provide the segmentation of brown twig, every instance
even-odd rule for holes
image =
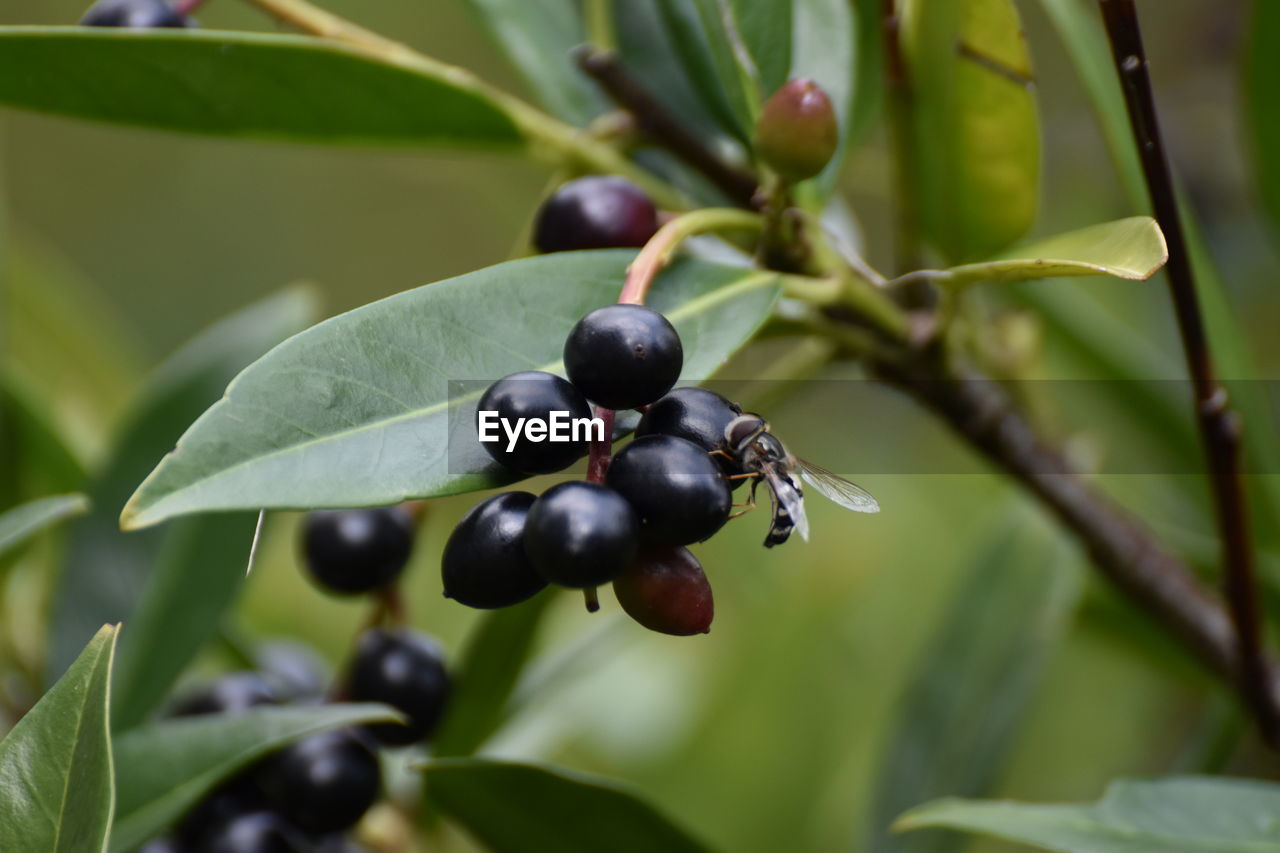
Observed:
[[[895,275],[919,268],[920,253],[918,213],[915,206],[913,170],[908,154],[912,149],[910,80],[901,42],[900,22],[896,0],[881,0],[881,35],[883,47],[886,105],[893,167],[895,228],[894,235]],[[912,302],[918,302],[920,293],[909,294]]]
[[[1217,523],[1222,543],[1223,582],[1238,648],[1236,677],[1267,742],[1280,749],[1280,713],[1272,700],[1269,672],[1263,648],[1248,510],[1240,472],[1241,426],[1237,414],[1229,407],[1227,393],[1217,379],[1199,304],[1170,165],[1163,143],[1134,0],[1099,0],[1155,217],[1164,231],[1169,251],[1166,274],[1195,395],[1195,410],[1206,458]]]
[[[755,207],[757,183],[755,175],[726,163],[678,119],[638,80],[619,62],[616,53],[596,49],[588,45],[578,49],[574,57],[582,71],[594,79],[615,102],[634,116],[639,130],[653,142],[667,150],[703,175],[737,205],[747,208]]]

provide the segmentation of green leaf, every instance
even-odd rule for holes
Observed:
[[[86,465],[53,411],[48,389],[41,389],[13,364],[0,369],[0,496],[0,505],[14,504],[35,495],[78,490],[86,479]]]
[[[883,834],[892,821],[905,809],[925,799],[945,794],[981,795],[991,790],[1019,733],[1053,653],[1064,638],[1080,598],[1082,575],[1067,549],[1045,522],[1026,508],[1011,506],[1013,512],[994,529],[987,546],[978,553],[966,578],[951,599],[893,716],[897,723],[879,774],[870,828],[876,836],[869,847],[881,853],[938,853],[955,849],[952,839],[934,833],[905,837]]]
[[[844,152],[856,134],[855,122],[866,121],[865,109],[874,105],[863,105],[855,102],[855,93],[866,96],[866,86],[859,76],[867,71],[858,60],[859,40],[859,20],[850,0],[793,0],[794,19],[790,31],[792,39],[790,78],[808,77],[817,81],[829,97],[836,112],[840,134],[840,144],[828,165],[817,180],[824,193],[830,193],[839,174]],[[772,93],[778,86],[765,89],[766,96]]]
[[[125,535],[118,529],[118,512],[138,481],[172,445],[185,426],[219,396],[229,380],[246,365],[313,320],[316,306],[311,291],[295,287],[258,303],[207,329],[163,363],[147,384],[117,442],[112,459],[89,489],[95,511],[75,525],[55,592],[46,671],[50,680],[65,668],[74,649],[96,622],[125,620],[130,627],[122,641],[118,660],[114,720],[117,727],[135,725],[153,708],[201,645],[215,630],[242,581],[255,519],[250,513],[187,519],[163,529]]]
[[[1010,0],[969,0],[942,4],[908,0],[903,8],[903,46],[912,86],[913,182],[923,235],[953,263],[989,256],[1019,239],[1035,221],[1038,203],[1040,160],[1039,128],[1028,52],[1015,6]]]
[[[0,515],[0,556],[12,550],[44,530],[64,520],[88,512],[89,501],[86,495],[76,493],[41,498],[10,509]]]
[[[633,792],[610,780],[539,766],[468,759],[432,760],[425,768],[429,796],[438,807],[496,853],[522,853],[533,849],[545,853],[647,853],[657,850],[672,853],[708,850]]]
[[[287,341],[236,377],[223,400],[204,413],[130,499],[121,520],[127,528],[143,527],[180,514],[224,509],[370,506],[494,487],[509,481],[474,439],[474,406],[487,383],[520,369],[558,370],[565,336],[584,313],[615,300],[632,251],[557,253],[510,262],[393,296],[331,319]],[[779,290],[775,275],[687,259],[666,270],[656,283],[648,304],[667,315],[681,334],[685,353],[684,380],[703,380],[748,339],[770,311]]]
[[[752,65],[749,73],[758,80],[759,96],[767,97],[782,86],[790,77],[793,64],[793,41],[798,41],[802,47],[809,43],[793,36],[794,19],[818,10],[813,8],[820,5],[831,6],[830,2],[815,3],[811,0],[726,0],[709,0],[703,4],[718,12],[721,20],[731,20],[734,28],[730,35],[736,33]]]
[[[587,40],[582,21],[572,0],[467,0],[468,5],[475,11],[496,42],[501,46],[513,65],[522,73],[540,102],[559,117],[579,125],[585,125],[604,110],[604,102],[588,79],[577,69],[570,56],[571,49]]]
[[[883,55],[881,6],[881,0],[852,0],[851,4],[856,18],[855,28],[857,39],[854,52],[856,62],[852,65],[855,84],[853,91],[853,106],[846,147],[863,139],[875,125],[882,111],[884,102]]]
[[[115,743],[118,797],[110,851],[128,851],[163,831],[213,787],[258,758],[297,739],[324,730],[362,723],[401,719],[395,712],[385,706],[366,704],[341,704],[310,707],[259,707],[235,716],[197,716],[161,721],[117,736]]]
[[[926,271],[915,273],[945,286],[957,288],[980,282],[1000,282],[1059,277],[1107,275],[1129,280],[1146,280],[1162,267],[1168,256],[1164,237],[1154,219],[1141,216],[1091,226],[1019,247],[994,260],[955,267],[945,271]]]
[[[463,756],[472,754],[500,727],[507,715],[509,699],[532,652],[533,643],[553,596],[545,591],[529,601],[488,614],[478,623],[463,655],[454,682],[447,711],[439,732],[433,739],[433,754],[437,756]]]
[[[105,626],[99,630],[67,672],[16,725],[0,745],[0,850],[51,853],[87,853],[105,850],[115,801],[109,721],[110,673],[118,626]]]
[[[208,135],[321,143],[407,146],[520,146],[523,138],[505,110],[471,84],[433,67],[407,67],[379,62],[358,51],[311,37],[208,31],[0,27],[0,104],[79,118]]]
[[[903,831],[935,826],[958,829],[1029,844],[1060,853],[1276,853],[1280,848],[1280,786],[1262,781],[1187,776],[1153,781],[1116,781],[1109,786],[1103,799],[1094,805],[1040,805],[946,799],[927,804],[904,815],[896,826]]]
[[[1280,225],[1280,92],[1275,84],[1280,77],[1280,56],[1273,48],[1280,36],[1280,6],[1274,3],[1260,2],[1253,5],[1252,19],[1248,27],[1249,41],[1245,67],[1248,118],[1252,135],[1252,153],[1257,175],[1258,189],[1275,225]]]

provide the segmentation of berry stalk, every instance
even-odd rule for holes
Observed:
[[[679,215],[663,225],[644,247],[628,268],[627,276],[618,300],[620,304],[643,305],[648,291],[658,273],[670,262],[681,242],[688,238],[699,234],[734,230],[761,231],[764,222],[758,214],[730,208],[706,208]]]

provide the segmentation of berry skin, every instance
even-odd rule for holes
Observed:
[[[832,104],[823,89],[810,78],[791,79],[769,98],[763,106],[756,128],[756,148],[763,161],[788,181],[798,181],[817,176],[825,167],[837,149],[839,132]]]
[[[588,588],[608,583],[625,569],[635,554],[640,527],[639,520],[631,506],[620,494],[602,485],[583,482],[568,482],[554,486],[537,499],[529,511],[525,530],[524,547],[535,568],[548,581],[570,588]]]
[[[523,538],[527,515],[537,497],[527,492],[507,492],[490,498],[471,509],[457,525],[445,546],[442,562],[444,595],[467,606],[484,609],[502,608],[527,600],[546,586],[546,581],[534,568],[524,550]]]
[[[566,412],[569,419],[591,418],[591,409],[584,395],[567,381],[555,375],[539,371],[527,371],[509,375],[497,381],[486,390],[477,407],[477,424],[479,430],[481,412],[496,412],[500,421],[515,426],[521,418],[549,421],[552,412]],[[484,448],[495,461],[512,470],[527,474],[551,473],[562,470],[580,459],[588,450],[587,431],[583,431],[580,441],[530,441],[523,432],[512,449],[508,451],[509,439],[501,425],[490,425],[489,433],[498,435],[496,441],[480,442]]]
[[[683,364],[683,350],[677,331],[663,315],[647,307],[629,304],[615,304],[594,310],[581,319],[570,332],[564,347],[564,361],[569,379],[587,398],[602,406],[613,409],[633,409],[650,404],[668,392],[679,377]]]
[[[676,388],[651,405],[639,421],[635,433],[637,437],[652,435],[670,435],[688,440],[708,452],[725,450],[724,434],[726,426],[743,411],[740,406],[707,389],[694,387]],[[726,476],[742,473],[740,467],[730,458],[716,454],[713,458]],[[731,488],[736,489],[744,480],[731,481]]]
[[[185,849],[178,841],[165,837],[150,840],[141,847],[137,849],[136,853],[184,853]]]
[[[176,12],[165,0],[101,0],[87,10],[79,23],[84,26],[142,28],[186,28],[194,25],[190,18]]]
[[[450,694],[451,684],[444,664],[442,652],[434,641],[425,635],[406,629],[375,628],[363,633],[358,642],[346,689],[346,699],[357,702],[379,702],[389,705],[405,715],[407,725],[394,723],[372,724],[364,727],[374,738],[385,745],[402,746],[424,740],[432,734],[438,724]]]
[[[227,824],[248,814],[269,811],[268,806],[259,789],[250,779],[254,768],[238,774],[210,792],[186,813],[176,827],[175,833],[182,846],[197,850],[203,850],[202,841]]]
[[[276,704],[278,697],[268,682],[258,673],[245,671],[233,673],[223,676],[210,684],[178,700],[169,712],[171,716],[193,716],[207,714],[237,715],[259,705]]]
[[[379,796],[381,786],[379,764],[376,755],[351,730],[333,730],[309,736],[292,744],[269,758],[255,774],[257,784],[276,811],[292,824],[309,833],[321,834],[343,830],[355,825]]]
[[[384,586],[397,578],[407,564],[413,545],[413,524],[407,512],[398,506],[381,508],[313,511],[307,515],[302,531],[301,549],[309,576],[320,587],[333,593],[348,595],[367,593]]]
[[[202,838],[196,849],[206,853],[303,853],[309,849],[306,839],[281,817],[271,812],[259,811],[241,815],[214,829]]]
[[[566,183],[542,204],[536,218],[533,242],[539,252],[546,253],[572,250],[643,247],[658,229],[657,213],[653,203],[643,191],[624,179],[611,176],[589,176]]]
[[[714,612],[712,590],[698,560],[684,547],[643,548],[629,567],[613,583],[615,594],[623,609],[638,623],[651,630],[676,636],[687,636],[709,632]]]
[[[732,504],[731,490],[712,457],[700,447],[685,439],[663,435],[654,435],[636,439],[614,457],[607,470],[605,482],[628,500],[642,520],[641,540],[647,543],[665,545],[685,545],[708,539],[726,523]]]

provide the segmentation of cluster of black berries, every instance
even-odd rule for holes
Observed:
[[[80,22],[83,26],[137,28],[186,28],[195,26],[194,20],[178,11],[165,0],[100,0],[86,11]]]
[[[590,418],[592,402],[603,409],[643,409],[635,439],[610,460],[602,482],[565,482],[536,497],[528,492],[508,492],[491,497],[471,510],[459,523],[445,547],[442,570],[445,595],[474,608],[497,608],[524,601],[550,583],[585,590],[611,582],[624,609],[645,626],[674,635],[709,631],[712,612],[711,592],[699,563],[684,546],[708,539],[728,521],[732,505],[730,476],[738,471],[731,459],[711,455],[724,449],[724,428],[742,410],[713,392],[696,388],[672,389],[683,366],[683,349],[677,332],[662,314],[640,305],[618,304],[591,311],[573,327],[563,348],[567,380],[545,372],[519,372],[489,386],[479,402],[477,420],[494,411],[502,422],[551,421],[553,412],[567,413],[573,420]],[[553,443],[525,430],[512,441],[484,442],[483,446],[501,465],[525,475],[561,471],[589,452],[587,437]]]
[[[401,712],[405,724],[383,723],[323,732],[304,738],[260,761],[208,795],[183,818],[170,836],[150,842],[142,851],[149,853],[352,853],[361,849],[348,834],[382,793],[378,748],[405,746],[427,740],[437,727],[449,697],[451,684],[440,647],[428,636],[408,629],[376,627],[359,634],[352,658],[327,698],[344,701],[384,703]],[[303,527],[302,549],[309,576],[324,589],[342,594],[371,593],[397,580],[411,553],[414,532],[408,512],[398,507],[310,512]],[[178,700],[169,711],[175,717],[208,714],[238,715],[255,706],[278,704],[316,704],[327,701],[319,668],[293,653],[267,657],[263,672],[232,673]]]

